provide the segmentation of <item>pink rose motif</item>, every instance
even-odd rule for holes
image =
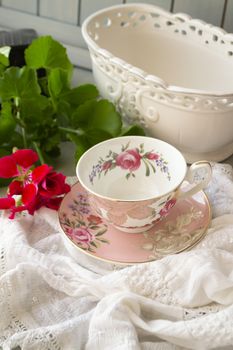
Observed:
[[[112,166],[112,162],[111,161],[108,161],[104,162],[102,166],[102,170],[107,170]]]
[[[175,205],[176,201],[176,199],[172,199],[168,201],[165,205],[160,211],[159,213],[162,217],[167,216],[171,208]]]
[[[69,228],[67,229],[67,233],[71,238],[75,240],[79,243],[85,247],[88,247],[90,242],[93,240],[93,236],[92,235],[86,228],[87,227],[80,227],[75,229]]]
[[[121,167],[122,169],[126,169],[132,171],[136,170],[140,167],[141,161],[141,157],[137,149],[130,149],[132,150],[127,150],[123,152],[116,157],[116,165]]]
[[[150,160],[155,160],[159,159],[160,156],[158,154],[151,152],[146,154],[146,158]]]

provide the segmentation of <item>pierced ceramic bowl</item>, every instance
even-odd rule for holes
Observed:
[[[157,7],[145,4],[126,4],[108,8],[95,13],[86,19],[82,27],[82,32],[89,49],[92,61],[94,78],[102,96],[113,101],[125,119],[129,123],[136,122],[141,124],[145,129],[147,135],[158,138],[172,144],[181,151],[189,163],[201,159],[220,161],[225,159],[233,153],[233,35],[225,32],[221,29],[207,24],[199,20],[195,20],[184,14],[172,14]]]

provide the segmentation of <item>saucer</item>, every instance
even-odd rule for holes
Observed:
[[[106,223],[91,210],[89,203],[87,193],[80,183],[76,183],[72,187],[70,192],[66,194],[61,203],[60,208],[58,213],[60,225],[66,242],[70,248],[75,246],[78,250],[95,258],[116,264],[132,264],[153,261],[169,254],[174,254],[189,249],[199,242],[204,236],[208,228],[211,218],[211,211],[208,199],[204,192],[201,191],[189,198],[179,200],[166,217],[144,233],[125,233]]]

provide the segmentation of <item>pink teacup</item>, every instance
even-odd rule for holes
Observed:
[[[135,233],[136,232],[144,232],[152,226],[156,222],[160,220],[167,215],[169,211],[175,204],[178,199],[193,195],[207,185],[211,177],[211,167],[209,163],[205,161],[196,162],[192,164],[188,171],[185,159],[179,151],[171,145],[155,138],[140,136],[125,136],[107,140],[96,145],[83,154],[78,163],[76,169],[77,176],[81,184],[86,190],[90,198],[90,203],[99,216],[122,231]],[[185,179],[195,184],[192,188],[186,191],[180,190],[181,185]]]

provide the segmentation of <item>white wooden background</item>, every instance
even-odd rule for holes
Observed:
[[[139,2],[149,3],[160,6],[171,12],[181,12],[189,14],[194,18],[198,18],[214,25],[222,27],[229,32],[233,32],[233,0],[137,0],[0,0],[0,27],[9,29],[28,28],[33,28],[41,35],[50,34],[56,39],[62,42],[67,48],[70,59],[75,66],[90,70],[91,66],[89,55],[84,41],[82,37],[80,27],[84,19],[90,14],[102,8],[122,3]]]

